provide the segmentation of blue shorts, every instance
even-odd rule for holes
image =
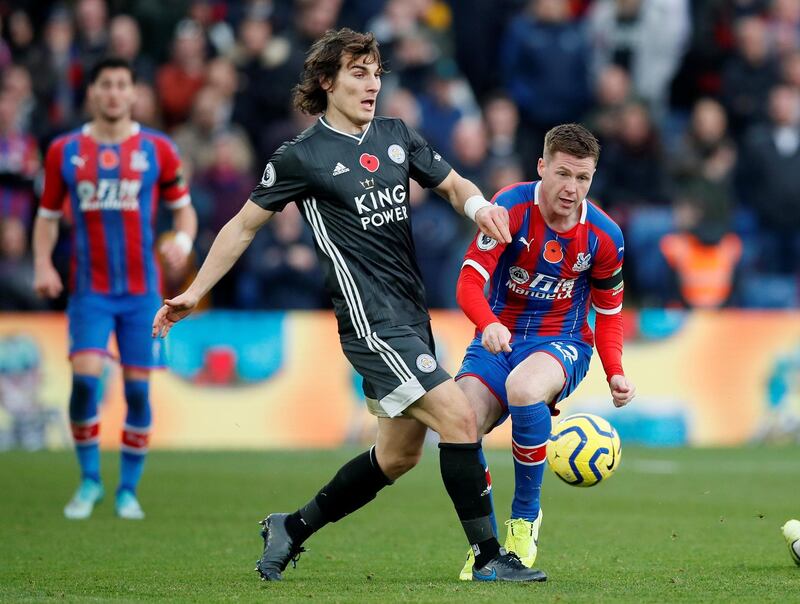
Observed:
[[[508,402],[506,388],[506,380],[513,369],[534,353],[539,352],[547,353],[557,360],[562,367],[566,378],[563,389],[553,400],[548,402],[553,416],[558,414],[555,405],[573,392],[588,372],[592,351],[592,347],[585,343],[574,339],[557,340],[528,339],[520,341],[512,341],[512,353],[501,352],[495,355],[483,348],[480,337],[476,337],[467,348],[462,365],[455,378],[456,381],[463,377],[472,376],[480,380],[494,395],[503,408],[503,413],[495,425],[503,423],[508,418]]]
[[[67,309],[70,344],[69,349],[70,357],[79,352],[95,352],[108,355],[108,343],[111,332],[115,332],[122,365],[129,368],[148,369],[165,367],[163,344],[162,340],[151,336],[153,318],[163,302],[158,294],[132,295],[108,295],[87,293],[74,295],[69,298]]]

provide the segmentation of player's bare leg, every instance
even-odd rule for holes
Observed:
[[[64,516],[69,519],[89,519],[95,505],[102,500],[104,494],[100,474],[98,397],[100,378],[103,368],[104,358],[102,354],[94,351],[76,352],[71,359],[72,371],[72,389],[70,397],[69,414],[75,448],[81,472],[81,484],[64,509]]]

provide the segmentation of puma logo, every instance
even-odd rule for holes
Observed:
[[[527,241],[525,237],[520,237],[518,240],[524,244],[528,252],[530,252],[530,246],[533,242],[533,238],[529,241]]]

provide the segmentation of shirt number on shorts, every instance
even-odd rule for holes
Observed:
[[[552,346],[557,349],[565,360],[572,363],[578,360],[579,354],[575,346],[571,345],[567,345],[562,342],[553,342]]]

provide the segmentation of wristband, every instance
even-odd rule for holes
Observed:
[[[493,205],[493,204],[485,199],[480,195],[475,195],[469,198],[468,198],[464,206],[464,214],[474,222],[476,214],[480,209]]]
[[[193,246],[193,241],[191,237],[185,232],[181,231],[177,231],[174,236],[173,240],[176,245],[185,255],[189,255],[192,250]]]

